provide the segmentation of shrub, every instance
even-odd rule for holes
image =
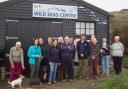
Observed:
[[[128,57],[125,57],[123,61],[123,67],[128,69]]]
[[[99,89],[128,89],[128,79],[127,75],[121,74],[123,75],[113,76],[109,79],[105,81],[104,81],[96,88]]]

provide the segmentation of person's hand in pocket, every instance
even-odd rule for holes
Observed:
[[[82,55],[81,53],[81,57],[84,57],[83,53]]]
[[[13,63],[12,65],[11,63],[11,67],[14,69],[15,68]]]
[[[36,58],[41,58],[41,56],[39,55],[37,55]]]

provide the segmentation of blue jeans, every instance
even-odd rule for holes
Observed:
[[[56,77],[56,75],[58,63],[52,62],[49,63],[50,67],[49,78],[49,82],[55,81]]]
[[[110,56],[108,55],[104,55],[106,56],[102,56],[102,70],[103,74],[105,74],[109,75],[109,64]]]

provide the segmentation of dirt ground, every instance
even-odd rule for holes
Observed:
[[[31,88],[29,85],[29,80],[28,79],[24,79],[22,85],[22,89],[96,89],[96,86],[102,81],[108,78],[102,78],[104,77],[101,78],[97,80],[88,80],[90,81],[82,80],[74,79],[74,81],[72,82],[68,81],[64,82],[59,81],[55,84],[49,85],[45,84],[32,86]],[[7,82],[8,81],[3,81],[5,82],[1,82],[0,85],[0,89],[12,89],[7,86],[9,86]],[[19,86],[16,86],[16,89],[19,89]]]

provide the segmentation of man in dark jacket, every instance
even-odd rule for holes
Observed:
[[[49,63],[50,55],[50,51],[52,43],[52,38],[50,37],[48,37],[48,44],[47,44],[42,48],[43,54],[43,60],[41,61],[40,72],[40,78],[42,82],[46,83],[48,81],[49,69],[50,71]]]
[[[74,55],[75,51],[74,53],[75,49],[74,46],[70,45],[69,42],[69,37],[66,36],[64,39],[64,45],[63,43],[60,47],[61,55],[62,64],[63,76],[63,81],[67,80],[66,79],[66,75],[68,75],[68,80],[69,78],[71,82],[73,78],[73,62],[72,64],[74,57]]]
[[[86,39],[85,35],[82,34],[80,37],[80,40],[77,44],[77,49],[79,61],[79,79],[83,79],[84,78],[86,80],[90,79],[89,78],[89,66],[88,62],[89,64],[90,50],[90,46],[89,42],[86,41]]]
[[[52,43],[52,38],[50,37],[48,37],[48,44],[44,46],[44,56],[47,60],[48,58],[49,60],[50,50]]]

